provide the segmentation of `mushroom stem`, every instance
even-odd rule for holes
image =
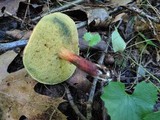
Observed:
[[[80,69],[89,74],[90,75],[94,76],[98,76],[99,75],[99,71],[97,66],[95,66],[97,65],[93,63],[75,54],[64,48],[62,49],[61,50],[59,54],[59,56],[60,58],[70,62],[76,66]]]

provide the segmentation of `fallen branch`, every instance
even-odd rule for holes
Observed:
[[[79,4],[85,1],[83,0],[76,0],[74,1],[69,3],[57,8],[53,9],[50,11],[46,13],[44,13],[41,15],[33,19],[32,18],[32,22],[34,22],[40,19],[44,16],[51,13],[61,11],[67,9],[76,5],[77,4]]]
[[[28,25],[33,28],[35,26],[30,24],[18,17],[5,10],[3,13],[4,14],[5,14],[11,17],[17,21],[23,23],[27,24]]]
[[[27,44],[28,40],[20,40],[16,41],[7,43],[0,43],[0,52],[3,52],[14,49],[18,47],[23,47]]]

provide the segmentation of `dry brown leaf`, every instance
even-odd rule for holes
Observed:
[[[19,119],[22,115],[26,116],[29,120],[66,120],[66,119],[65,115],[60,112],[57,108],[60,103],[64,101],[62,98],[53,98],[39,94],[34,91],[34,87],[37,82],[30,77],[26,71],[26,70],[23,69],[21,70],[11,74],[4,79],[0,84],[0,108],[2,111],[0,120],[19,120]]]
[[[110,23],[111,19],[111,16],[110,18],[109,13],[106,9],[102,8],[94,8],[86,10],[86,12],[88,19],[88,23],[89,25],[94,22],[94,25],[92,26],[106,26]]]
[[[26,0],[0,0],[0,8],[1,10],[4,6],[6,8],[4,9],[14,15],[16,14],[19,4],[19,2],[24,1]],[[0,11],[0,17],[3,15]]]
[[[140,20],[138,17],[137,20],[136,19],[134,27],[135,31],[136,31],[140,32],[148,30],[152,30],[153,37],[158,40],[160,41],[160,24],[156,23],[153,23],[151,27],[151,25],[148,21]],[[155,31],[155,35],[154,33]]]
[[[1,55],[0,56],[0,81],[6,77],[9,73],[7,71],[8,66],[13,60],[16,56],[17,54],[13,51],[7,51],[7,52]]]
[[[88,93],[90,89],[92,84],[91,83],[88,79],[87,81],[86,75],[87,77],[87,74],[79,69],[77,68],[75,72],[69,80],[66,82],[70,83],[68,84],[78,89],[87,93]]]
[[[118,14],[114,19],[112,22],[113,23],[117,22],[121,20],[126,20],[123,18],[126,18],[127,14],[125,13],[120,13],[122,14]]]
[[[7,31],[6,32],[7,35],[12,37],[16,39],[29,39],[30,35],[31,35],[32,31],[24,31],[16,29],[15,30]]]
[[[133,0],[111,0],[111,2],[112,4],[120,6],[121,5],[125,5],[131,2]]]

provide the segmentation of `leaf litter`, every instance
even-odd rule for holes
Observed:
[[[57,98],[53,98],[43,95],[39,94],[34,91],[34,87],[37,83],[35,80],[30,77],[26,71],[27,70],[22,69],[14,73],[12,73],[5,78],[0,84],[0,108],[2,112],[1,116],[0,117],[1,120],[16,120],[20,119],[21,116],[25,116],[30,120],[50,120],[48,119],[55,120],[65,120],[66,118],[67,117],[63,114],[57,109],[58,105],[64,101],[62,98],[63,97]]]
[[[4,53],[5,54],[0,55],[0,82],[6,77],[10,74],[7,72],[8,65],[12,62],[15,57],[16,57],[17,53],[16,53],[13,51],[8,51]]]
[[[159,79],[160,54],[159,43],[160,24],[154,22],[154,19],[145,17],[145,11],[149,15],[158,16],[159,14],[157,11],[158,7],[157,3],[152,0],[142,3],[142,0],[138,0],[129,4],[132,0],[110,0],[111,4],[107,1],[103,2],[95,1],[99,4],[95,4],[88,0],[88,5],[75,6],[74,10],[69,8],[67,14],[71,15],[74,20],[76,20],[77,25],[82,22],[84,27],[80,27],[78,31],[82,31],[83,35],[79,35],[80,43],[80,54],[87,59],[97,63],[100,53],[105,53],[105,57],[107,56],[107,59],[110,59],[106,54],[110,54],[113,58],[112,64],[105,64],[105,65],[109,71],[115,71],[111,75],[111,80],[119,80],[125,84],[123,91],[126,89],[133,93],[133,87],[137,82],[137,86],[142,81],[151,81],[154,85],[159,87],[160,84],[155,77]],[[69,119],[57,110],[58,105],[64,101],[62,98],[51,98],[35,92],[34,87],[36,83],[33,79],[28,76],[24,69],[10,74],[6,72],[8,65],[13,59],[8,54],[9,61],[5,58],[4,58],[2,53],[2,59],[5,63],[0,64],[3,69],[4,77],[2,82],[0,85],[0,98],[1,118],[7,120],[18,119],[22,116],[25,116],[29,119],[43,120],[48,118],[46,114],[51,117],[53,116],[57,119],[66,119],[77,120],[80,118],[72,112],[67,107],[63,107],[71,116]],[[25,5],[30,7],[22,7],[19,3],[25,0],[6,0],[0,2],[0,7],[4,5],[5,1],[9,4],[5,4],[6,10],[15,16],[9,16],[16,21],[16,28],[20,34],[20,38],[16,36],[16,32],[12,32],[12,30],[7,27],[7,31],[11,31],[10,37],[15,40],[23,38],[28,39],[28,37],[21,37],[21,31],[22,30],[32,30],[31,24],[36,24],[36,21],[31,18],[42,16],[44,11],[41,11],[38,6],[46,6],[46,12],[50,12],[56,3],[57,7],[65,3],[61,1],[57,6],[57,3],[52,1],[45,1],[37,0],[25,2]],[[75,102],[79,109],[83,106],[88,106],[87,100],[88,96],[82,89],[86,89],[87,93],[90,89],[90,84],[94,83],[93,78],[80,72],[75,74],[75,76],[71,77],[70,86],[71,93]],[[104,109],[99,97],[97,97],[97,94],[101,94],[101,88],[107,85],[102,82],[98,81],[94,97],[99,100],[96,103],[94,102],[88,105],[93,105],[92,114],[93,119],[98,120],[104,119],[109,120],[108,114],[111,116],[120,109],[116,106],[115,110],[106,114],[106,110]],[[96,45],[91,47],[82,40],[85,32],[99,32],[103,39]],[[114,41],[114,46],[109,42],[115,27],[117,27],[118,31],[114,37],[117,35],[120,41]],[[144,119],[150,119],[159,116],[159,112],[147,115]],[[126,98],[121,96],[117,96],[118,100],[114,99],[113,102],[107,109],[119,102],[119,98]],[[83,18],[82,17],[86,16],[79,13],[75,8],[83,9],[85,15],[86,12],[87,18]],[[26,21],[24,22],[19,20],[14,17],[19,15]],[[88,111],[82,110],[81,111],[88,119]],[[90,9],[92,11],[96,10],[95,12],[91,12],[86,11],[85,7]],[[128,111],[122,111],[122,115],[127,115]],[[129,119],[138,115],[131,114]],[[37,6],[35,10],[32,9],[33,5]],[[16,8],[12,11],[10,10],[13,6]],[[105,51],[107,45],[109,45],[109,49]],[[90,82],[86,85],[86,78]],[[77,18],[78,14],[82,18],[82,19]],[[92,30],[92,25],[97,28]],[[111,91],[107,97],[113,94]],[[90,29],[88,27],[86,21],[88,22]],[[77,92],[79,88],[82,92]],[[142,32],[141,36],[137,34]],[[36,105],[35,102],[35,98],[37,98]],[[36,111],[34,115],[31,112]],[[33,13],[38,10],[37,14]],[[138,11],[140,7],[142,11]],[[6,38],[2,38],[5,42]],[[149,44],[144,48],[145,44]],[[130,110],[128,106],[125,108]],[[118,48],[113,47],[118,45]],[[47,106],[46,109],[42,106]],[[26,80],[31,82],[29,84]],[[61,117],[56,116],[60,114]],[[144,71],[145,68],[148,72]],[[88,89],[85,88],[89,85]],[[137,9],[131,9],[133,8],[139,8]],[[17,27],[21,25],[21,28]],[[102,25],[104,29],[101,29]],[[127,29],[126,26],[130,26]],[[6,31],[6,28],[2,29]],[[117,51],[123,51],[120,53]],[[124,106],[120,107],[124,109]],[[141,37],[141,39],[137,38]]]

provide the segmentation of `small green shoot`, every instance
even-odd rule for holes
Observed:
[[[147,45],[151,45],[157,47],[157,45],[156,45],[149,39],[144,36],[145,35],[140,32],[138,33],[139,35],[140,36],[146,41]]]
[[[88,45],[91,47],[95,46],[96,45],[101,41],[101,37],[98,33],[94,34],[90,33],[91,32],[86,32],[83,37],[83,38],[87,43],[88,41]]]
[[[105,107],[110,115],[112,120],[141,120],[148,114],[152,113],[153,111],[153,107],[157,99],[157,90],[155,86],[151,83],[142,82],[136,85],[133,94],[127,94],[125,91],[125,86],[123,83],[119,82],[110,82],[109,85],[105,86],[103,92],[105,92],[101,95],[101,99],[104,101]]]
[[[122,37],[120,35],[116,27],[114,32],[113,30],[113,32],[111,36],[112,41],[112,45],[114,52],[123,52],[125,50],[126,46],[126,44]]]

